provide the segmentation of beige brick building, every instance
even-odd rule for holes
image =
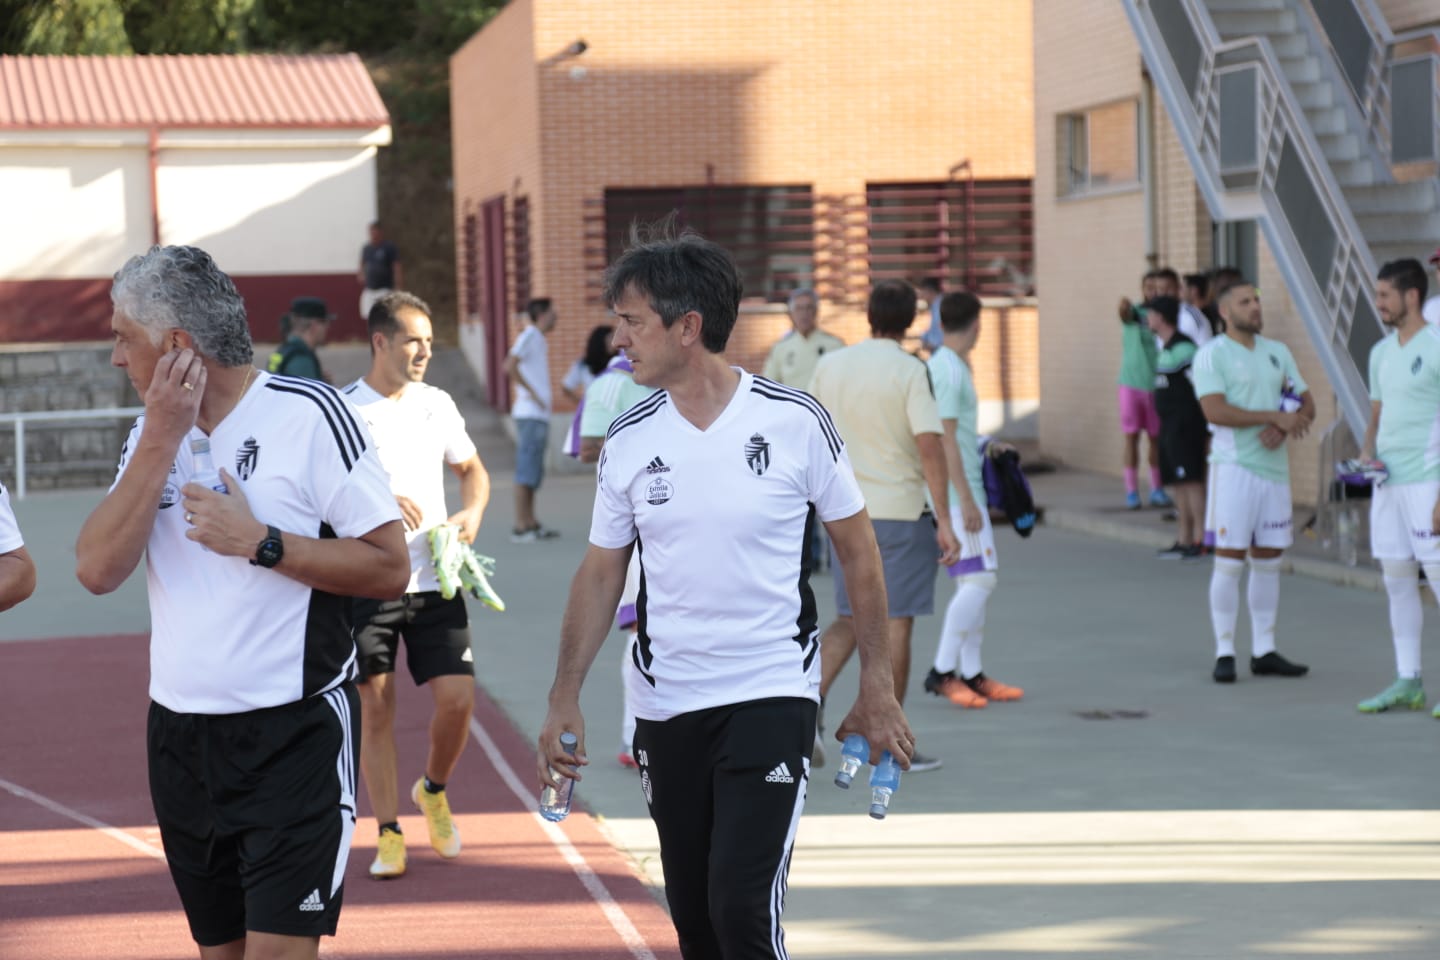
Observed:
[[[1030,181],[1034,174],[1031,3],[976,0],[902,0],[879,8],[862,0],[614,0],[601,3],[515,0],[451,59],[460,303],[471,343],[483,340],[493,399],[503,403],[495,359],[515,334],[516,315],[529,295],[553,297],[562,322],[551,340],[552,373],[557,376],[580,355],[587,331],[607,317],[597,298],[599,276],[629,222],[678,206],[685,221],[737,251],[747,284],[747,301],[729,349],[732,361],[758,370],[771,343],[789,328],[782,299],[796,285],[813,285],[822,294],[821,325],[852,342],[866,335],[862,298],[877,277],[936,275],[983,292],[988,307],[975,367],[991,420],[1015,419],[1038,405],[1037,310],[1029,289]]]
[[[1041,448],[1072,466],[1120,475],[1122,446],[1115,397],[1120,355],[1120,331],[1115,308],[1120,296],[1138,299],[1140,277],[1149,267],[1167,265],[1184,274],[1230,263],[1253,273],[1263,297],[1266,333],[1289,344],[1319,406],[1315,432],[1292,451],[1292,493],[1297,503],[1315,503],[1322,488],[1319,439],[1322,429],[1339,418],[1335,395],[1262,235],[1242,225],[1213,224],[1171,120],[1146,75],[1139,46],[1120,0],[1034,0],[1036,164],[1035,197],[1036,284],[1046,304],[1039,318],[1041,388],[1046,401],[1039,414]],[[1431,0],[1380,0],[1379,8],[1396,33],[1440,18],[1440,11]],[[1068,139],[1079,129],[1088,137],[1088,180],[1078,180]]]

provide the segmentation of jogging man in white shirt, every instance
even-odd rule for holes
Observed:
[[[836,732],[866,734],[875,760],[887,748],[907,767],[915,742],[894,692],[886,639],[885,596],[878,547],[842,442],[825,410],[807,394],[753,376],[726,363],[722,354],[737,318],[743,288],[729,253],[693,234],[632,245],[607,272],[604,297],[617,315],[616,345],[628,353],[637,383],[661,389],[614,421],[601,454],[590,545],[572,584],[549,711],[538,740],[537,774],[551,785],[551,770],[579,779],[558,741],[563,731],[580,737],[579,765],[588,763],[578,694],[607,631],[633,549],[640,555],[639,633],[631,676],[637,720],[635,748],[644,793],[659,834],[667,897],[684,958],[785,958],[780,918],[789,860],[805,792],[818,698],[818,626],[805,549],[813,523],[825,522],[851,587],[862,666],[859,700]]]
[[[1425,321],[1421,312],[1427,290],[1425,271],[1417,260],[1407,259],[1386,263],[1378,273],[1376,300],[1380,319],[1393,332],[1373,346],[1368,364],[1372,411],[1360,454],[1362,460],[1380,459],[1388,476],[1373,492],[1371,507],[1371,553],[1381,564],[1389,606],[1397,678],[1386,690],[1357,704],[1360,712],[1377,713],[1393,708],[1420,710],[1427,704],[1421,680],[1421,642],[1423,619],[1419,574],[1422,566],[1432,587],[1440,581],[1440,330]]]
[[[543,480],[552,405],[552,394],[546,337],[556,326],[557,316],[550,299],[538,298],[527,303],[527,324],[512,346],[505,362],[506,373],[515,385],[515,399],[510,411],[517,435],[517,456],[514,487],[516,523],[511,536],[511,542],[526,543],[558,537],[558,531],[541,525],[535,514],[535,495]]]
[[[1259,296],[1253,285],[1241,279],[1217,291],[1217,303],[1227,329],[1198,352],[1192,366],[1194,388],[1207,421],[1214,427],[1207,487],[1206,537],[1213,535],[1216,557],[1210,587],[1210,604],[1217,656],[1212,676],[1216,683],[1232,683],[1236,680],[1234,635],[1239,605],[1239,583],[1248,552],[1250,567],[1248,597],[1252,629],[1251,674],[1297,677],[1307,674],[1308,667],[1285,659],[1274,649],[1281,555],[1291,544],[1293,526],[1286,439],[1303,437],[1314,419],[1314,402],[1287,347],[1260,335],[1263,325]]]
[[[336,930],[354,824],[359,702],[354,688],[355,650],[349,627],[350,597],[398,598],[410,574],[399,511],[365,425],[334,387],[257,371],[242,298],[206,252],[192,247],[156,247],[124,264],[112,284],[113,364],[125,370],[145,406],[122,451],[116,482],[83,525],[76,545],[78,578],[94,594],[113,592],[145,558],[151,618],[148,748],[151,794],[168,864],[202,960],[317,958],[320,937]],[[207,454],[196,450],[206,440],[226,493],[192,481],[205,474]]]
[[[405,842],[398,821],[398,777],[394,725],[396,706],[394,675],[401,637],[412,680],[429,687],[436,707],[429,726],[429,749],[423,773],[410,790],[411,799],[426,818],[431,846],[446,859],[458,857],[462,843],[444,789],[468,740],[474,695],[474,667],[465,601],[452,584],[441,585],[433,560],[432,540],[454,536],[466,544],[473,542],[489,499],[490,480],[457,408],[447,392],[423,382],[432,355],[433,335],[429,306],[413,294],[392,291],[377,299],[367,319],[373,359],[369,373],[343,390],[369,425],[404,521],[412,575],[404,597],[394,601],[357,600],[354,607],[354,625],[359,661],[363,730],[361,758],[366,787],[379,828],[377,855],[369,870],[375,878],[399,877],[406,869]],[[441,463],[460,477],[461,510],[447,517]]]
[[[27,550],[10,504],[8,491],[0,484],[0,611],[8,610],[22,602],[33,593],[36,583],[36,572],[34,564]]]

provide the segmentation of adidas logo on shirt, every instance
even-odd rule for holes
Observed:
[[[304,912],[310,912],[323,911],[325,907],[321,899],[317,889],[314,889],[299,906],[299,909]]]
[[[786,764],[782,762],[769,772],[765,778],[765,782],[776,783],[794,783],[795,781]]]
[[[658,455],[648,463],[646,470],[648,474],[652,475],[660,473],[669,472],[671,468],[664,463]]]

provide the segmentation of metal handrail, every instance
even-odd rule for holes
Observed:
[[[1279,59],[1265,36],[1224,43],[1201,0],[1178,0],[1200,44],[1199,77],[1194,79],[1193,99],[1161,37],[1161,29],[1148,0],[1122,0],[1147,65],[1170,110],[1179,141],[1197,175],[1196,180],[1215,220],[1258,219],[1338,398],[1347,423],[1356,436],[1362,435],[1371,409],[1362,373],[1348,352],[1349,326],[1362,300],[1376,316],[1369,279],[1376,273],[1374,257],[1279,65]],[[1230,65],[1241,62],[1256,69],[1262,142],[1255,186],[1251,189],[1227,191],[1219,158],[1219,94],[1215,82],[1220,58]],[[1281,143],[1293,143],[1298,159],[1335,234],[1337,247],[1327,278],[1311,276],[1298,240],[1274,191]]]
[[[0,424],[9,423],[14,425],[15,461],[15,499],[23,499],[27,492],[25,456],[26,424],[30,422],[54,422],[134,418],[144,413],[144,406],[89,409],[0,413]]]
[[[1394,172],[1390,68],[1400,61],[1412,59],[1409,55],[1397,55],[1397,48],[1421,45],[1428,47],[1432,59],[1440,55],[1440,28],[1422,28],[1395,34],[1375,0],[1350,0],[1353,9],[1364,22],[1375,42],[1366,71],[1365,90],[1356,90],[1338,67],[1338,52],[1322,26],[1318,31],[1330,55],[1327,66],[1343,78],[1342,88],[1349,90],[1362,115],[1369,141],[1386,171]],[[1435,107],[1432,111],[1431,164],[1440,164],[1440,60],[1436,60]],[[1320,17],[1314,0],[1304,0],[1311,23],[1320,24]]]

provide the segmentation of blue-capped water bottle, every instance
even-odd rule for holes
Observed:
[[[870,750],[867,739],[861,734],[856,733],[848,735],[843,743],[840,766],[834,778],[835,785],[843,789],[849,789],[855,775],[868,760]]]
[[[576,780],[561,776],[552,768],[551,775],[559,784],[558,788],[547,786],[542,790],[539,803],[539,812],[544,819],[554,822],[564,820],[570,811]],[[566,731],[560,735],[560,743],[562,748],[571,758],[575,757],[578,746],[578,738],[574,733]]]
[[[219,473],[213,461],[209,438],[201,436],[191,439],[190,446],[192,452],[193,464],[192,482],[208,488],[220,493],[228,495],[228,488]]]
[[[886,817],[889,803],[894,793],[900,787],[901,769],[889,750],[883,752],[879,763],[873,769],[869,780],[872,791],[872,799],[869,814],[872,818],[879,820]]]

